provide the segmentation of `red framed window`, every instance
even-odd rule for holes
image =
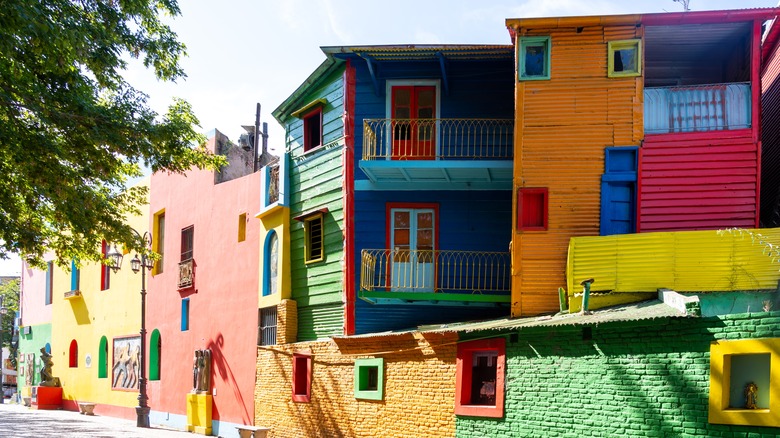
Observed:
[[[187,261],[193,258],[194,250],[194,226],[190,226],[181,230],[181,254],[180,261]]]
[[[322,108],[320,107],[310,112],[303,116],[304,132],[304,152],[306,152],[322,145]]]
[[[74,368],[78,367],[78,346],[77,342],[74,338],[70,344],[69,353],[69,367]]]
[[[105,290],[109,289],[110,285],[110,266],[103,264],[101,267],[101,290]],[[110,246],[105,240],[103,240],[101,250],[103,259],[107,258]]]
[[[520,188],[518,191],[518,199],[517,203],[518,209],[518,222],[517,226],[518,230],[533,231],[544,231],[548,229],[548,188]]]
[[[293,360],[292,399],[295,402],[310,402],[311,398],[312,357],[311,353],[293,353]]]
[[[456,390],[455,411],[456,415],[502,418],[504,413],[505,338],[493,338],[495,339],[479,340],[458,344],[456,366]]]

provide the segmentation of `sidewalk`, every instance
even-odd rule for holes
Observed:
[[[4,438],[49,437],[54,438],[87,437],[112,438],[116,437],[131,438],[186,438],[199,436],[187,432],[155,427],[147,429],[135,427],[135,420],[127,420],[110,417],[81,415],[77,412],[65,411],[32,410],[21,405],[7,403],[0,405],[0,437]]]

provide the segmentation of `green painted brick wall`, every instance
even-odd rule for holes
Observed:
[[[517,342],[507,342],[505,419],[458,417],[456,421],[456,437],[510,436],[515,437],[670,437],[696,436],[717,437],[780,437],[780,429],[708,424],[708,405],[710,369],[709,348],[712,341],[780,336],[780,312],[743,314],[701,319],[661,319],[639,322],[602,324],[591,328],[592,340],[583,340],[583,327],[529,328],[520,331]]]

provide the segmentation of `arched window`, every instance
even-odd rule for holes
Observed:
[[[77,342],[74,338],[70,344],[69,353],[69,367],[74,368],[78,366],[78,346]]]
[[[99,350],[98,371],[98,378],[107,378],[108,358],[108,344],[107,339],[104,335],[100,340]]]
[[[271,230],[266,239],[264,255],[263,284],[263,296],[272,295],[278,291],[279,256],[279,243],[277,233],[273,230]]]
[[[149,347],[149,380],[160,380],[161,362],[161,338],[159,330],[155,329],[151,335]]]

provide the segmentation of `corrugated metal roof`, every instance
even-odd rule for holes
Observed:
[[[337,46],[321,47],[322,51],[329,56],[353,54],[363,57],[368,57],[375,61],[410,61],[435,60],[441,57],[448,59],[510,59],[514,57],[513,45],[378,45],[374,46]]]
[[[424,333],[463,332],[467,333],[481,331],[509,331],[532,327],[578,326],[595,325],[615,322],[638,321],[645,321],[670,318],[686,318],[691,317],[658,300],[649,300],[641,302],[596,310],[586,315],[578,313],[549,315],[540,317],[518,318],[513,319],[507,318],[486,321],[454,323],[437,325],[420,326],[415,329],[374,333],[352,336],[334,336],[334,338],[366,338],[402,335],[418,331]]]

